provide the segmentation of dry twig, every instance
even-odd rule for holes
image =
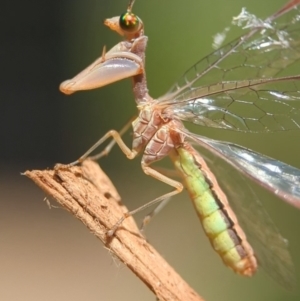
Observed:
[[[131,217],[127,218],[112,238],[108,238],[106,234],[127,210],[120,202],[120,197],[111,182],[96,163],[91,161],[87,160],[82,165],[68,168],[56,168],[55,170],[31,171],[26,171],[25,175],[34,181],[42,189],[87,226],[91,232],[99,238],[105,245],[153,291],[159,300],[186,301],[204,301],[196,293],[168,264],[146,240],[140,235],[137,227],[134,221]]]

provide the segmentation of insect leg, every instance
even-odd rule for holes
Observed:
[[[175,188],[176,189],[172,191],[162,195],[147,203],[135,209],[124,214],[122,218],[108,231],[107,235],[110,236],[114,235],[114,234],[117,229],[127,217],[134,215],[134,214],[143,210],[157,203],[162,202],[181,192],[183,189],[183,185],[179,182],[172,179],[160,173],[146,164],[142,161],[142,168],[145,173],[146,174],[150,176]]]
[[[116,141],[117,140],[113,139],[112,140],[104,149],[104,150],[97,154],[89,157],[91,160],[96,161],[101,158],[108,155],[113,147],[116,143]],[[123,136],[124,132],[125,134],[129,128],[132,124],[132,123],[136,118],[136,116],[134,116],[130,118],[130,119],[119,132],[119,135],[122,136]]]
[[[114,140],[119,146],[128,159],[133,159],[136,157],[137,153],[138,152],[134,151],[127,147],[127,146],[124,142],[121,137],[121,134],[115,130],[111,130],[108,132],[100,139],[77,160],[69,164],[69,166],[73,166],[78,164],[82,162],[86,159],[87,159],[90,154],[109,138],[112,137]]]
[[[144,231],[145,227],[149,224],[153,217],[154,217],[159,213],[160,213],[163,208],[168,204],[171,199],[172,198],[167,198],[157,205],[150,213],[145,216],[142,222],[142,224],[140,228],[141,231]],[[176,171],[172,169],[168,169],[160,167],[153,167],[155,170],[168,177],[178,177],[179,175],[180,174]]]
[[[167,198],[162,201],[148,214],[145,216],[142,222],[142,224],[139,230],[143,232],[146,226],[147,225],[148,225],[153,218],[155,216],[168,204],[171,199],[171,197],[170,197],[168,198]]]

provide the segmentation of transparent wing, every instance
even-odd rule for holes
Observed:
[[[212,87],[206,88],[199,88],[181,95],[182,100],[177,99],[173,102],[169,101],[167,106],[164,109],[164,113],[168,116],[172,116],[187,121],[204,126],[234,130],[248,132],[260,132],[292,130],[300,130],[300,76],[289,77],[266,80],[258,80],[221,83]]]
[[[258,260],[259,264],[265,271],[269,275],[276,281],[287,289],[291,289],[295,287],[296,282],[294,269],[292,260],[288,250],[287,241],[283,238],[260,202],[251,185],[249,180],[230,165],[216,157],[211,160],[212,156],[207,154],[207,162],[213,172],[218,175],[219,183],[227,197],[229,202],[237,216],[239,223],[245,232]]]
[[[300,16],[299,8],[300,0],[292,0],[276,13],[270,17],[263,21],[258,19],[256,23],[249,27],[251,28],[248,33],[215,51],[195,64],[183,74],[183,75],[166,94],[158,100],[162,102],[177,99],[181,101],[180,93],[200,87],[209,87],[213,83],[229,81],[269,78],[277,75],[300,58]]]
[[[250,179],[280,198],[284,201],[299,209],[300,209],[300,169],[296,168],[285,163],[263,155],[238,145],[231,143],[214,140],[201,136],[190,133],[187,129],[179,129],[174,129],[183,134],[191,139],[199,145],[223,160]]]

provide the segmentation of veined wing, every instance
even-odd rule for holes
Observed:
[[[219,84],[200,88],[188,91],[175,100],[156,104],[164,107],[164,114],[197,124],[204,126],[248,132],[271,132],[289,130],[300,130],[300,75],[287,77],[271,79],[249,80],[230,82],[222,82]]]
[[[253,248],[259,264],[273,279],[283,286],[288,289],[294,288],[296,283],[294,269],[292,260],[288,250],[287,241],[283,238],[267,213],[264,209],[247,178],[236,170],[236,166],[230,165],[225,162],[223,157],[217,156],[217,160],[211,161],[211,157],[208,152],[208,158],[207,162],[213,172],[221,179],[219,183],[227,197],[230,205],[236,214],[239,223],[245,232],[248,240]],[[235,150],[236,145],[233,147],[232,156],[241,156],[240,150],[247,157],[249,153],[239,149]],[[223,145],[218,143],[215,146],[223,152]],[[268,167],[263,167],[262,171],[265,173]],[[225,149],[232,147],[232,146],[224,146]],[[269,161],[267,157],[264,162]],[[196,136],[196,141],[200,138]],[[256,171],[261,169],[256,167]],[[300,172],[298,169],[298,177]]]
[[[220,82],[229,81],[244,80],[274,77],[300,58],[300,12],[299,8],[300,0],[292,0],[276,13],[264,21],[257,19],[257,23],[250,25],[251,31],[212,53],[198,62],[185,72],[173,87],[163,96],[158,100],[161,102],[177,99],[179,95],[187,90]]]
[[[300,170],[283,162],[274,159],[248,149],[233,143],[214,140],[205,137],[190,133],[187,129],[173,129],[182,133],[194,141],[199,145],[223,160],[262,187],[263,187],[286,202],[299,209],[300,209]]]

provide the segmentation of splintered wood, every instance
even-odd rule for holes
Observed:
[[[132,217],[127,218],[117,230],[113,237],[108,237],[107,233],[128,210],[121,204],[119,195],[109,179],[95,162],[87,160],[80,166],[69,167],[65,166],[58,166],[53,170],[42,170],[26,171],[24,174],[32,180],[49,195],[55,199],[63,208],[65,208],[85,224],[92,233],[96,236],[130,269],[153,291],[159,300],[182,301],[182,300],[199,301],[203,299],[197,295],[195,291],[189,286],[141,235]]]

